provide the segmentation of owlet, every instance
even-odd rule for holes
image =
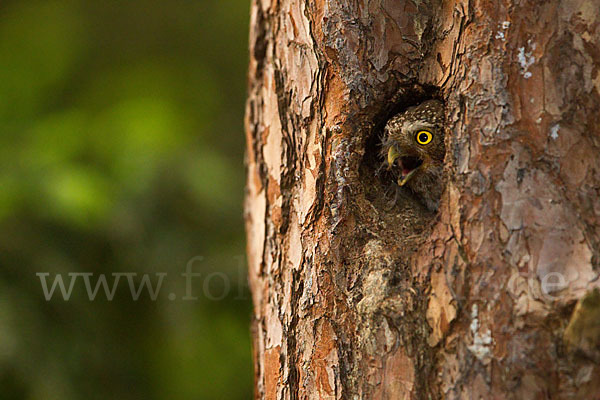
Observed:
[[[385,127],[382,145],[382,156],[386,161],[387,169],[397,174],[397,182],[399,186],[410,189],[417,199],[431,211],[437,210],[442,192],[444,188],[443,175],[443,163],[445,154],[444,137],[444,106],[439,100],[428,100],[394,116],[388,121]]]

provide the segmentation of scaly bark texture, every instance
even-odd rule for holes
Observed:
[[[246,123],[247,145],[247,187],[246,208],[249,272],[254,304],[256,398],[272,399],[600,398],[599,305],[600,219],[600,3],[596,0],[528,1],[436,0],[253,0],[251,12],[249,87]],[[384,124],[393,114],[430,97],[446,103],[446,187],[438,214],[428,218],[414,212],[416,205],[405,199],[389,204],[390,183],[379,172],[379,138]]]

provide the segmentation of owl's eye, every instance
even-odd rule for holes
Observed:
[[[416,139],[417,143],[421,145],[425,145],[429,144],[432,140],[433,136],[429,131],[421,130],[416,135]]]

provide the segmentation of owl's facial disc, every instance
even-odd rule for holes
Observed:
[[[423,160],[417,157],[411,156],[402,156],[394,146],[391,146],[388,152],[388,168],[391,168],[394,164],[398,165],[400,171],[400,175],[398,179],[398,185],[403,186],[412,178],[419,167],[423,164]]]

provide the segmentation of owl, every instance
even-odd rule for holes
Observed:
[[[436,211],[444,188],[443,163],[445,154],[444,135],[444,104],[438,100],[428,100],[394,116],[386,124],[383,137],[381,154],[386,167],[397,176],[397,183],[400,187],[407,188],[429,211]]]

